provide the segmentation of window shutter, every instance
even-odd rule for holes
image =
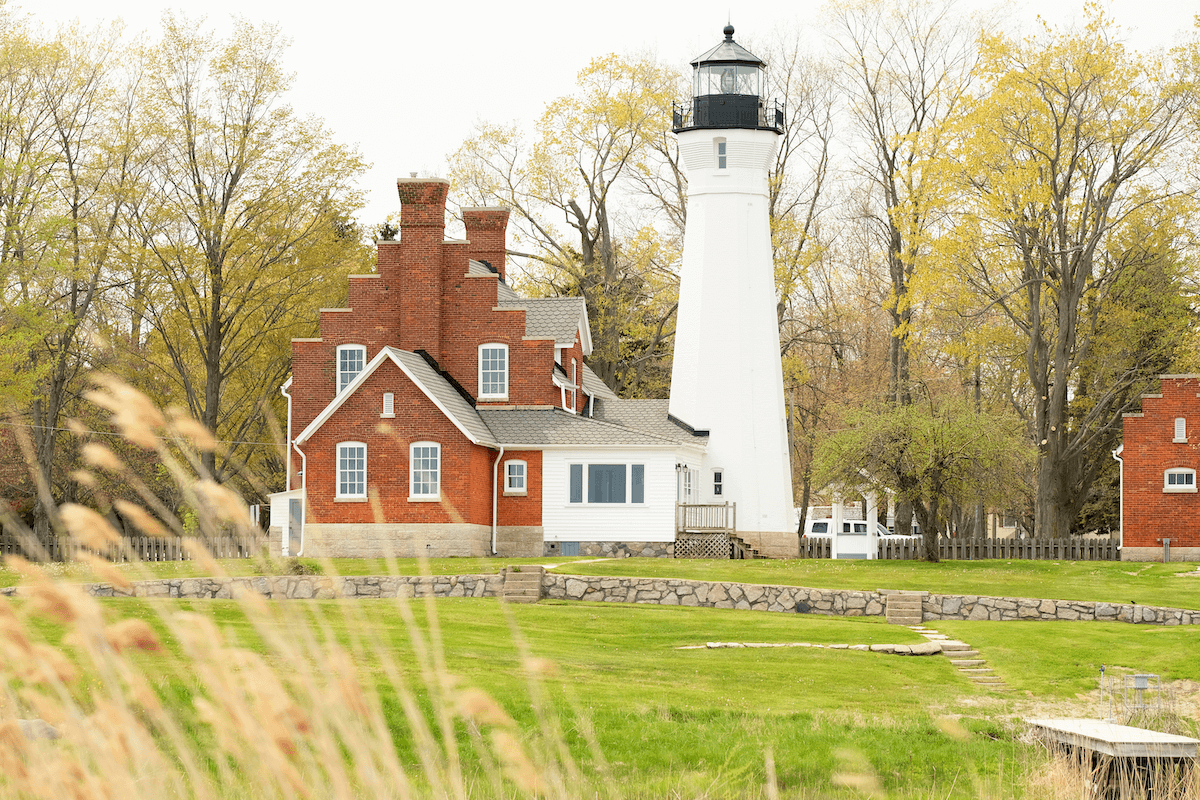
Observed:
[[[384,393],[383,398],[383,415],[388,416],[394,416],[394,393]]]
[[[570,467],[570,503],[582,503],[583,499],[583,464],[572,464]]]
[[[1187,436],[1186,431],[1186,418],[1176,418],[1174,421],[1174,440],[1177,442],[1186,440]]]

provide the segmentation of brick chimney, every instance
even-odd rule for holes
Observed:
[[[461,209],[469,243],[468,254],[471,259],[486,262],[498,271],[502,280],[505,276],[506,230],[509,213],[508,209],[497,207],[475,207]]]
[[[445,207],[449,186],[449,180],[436,178],[402,178],[396,181],[400,200],[400,236],[395,251],[381,243],[379,264],[381,273],[390,287],[396,287],[399,292],[399,347],[408,350],[426,349],[434,359],[441,359],[440,347],[443,294],[442,277],[443,245],[445,229]]]

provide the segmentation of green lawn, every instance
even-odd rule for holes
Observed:
[[[945,561],[935,564],[923,562],[882,560],[860,561],[819,559],[746,561],[650,559],[629,558],[564,565],[554,571],[590,575],[665,577],[857,590],[896,589],[923,590],[938,593],[1009,596],[1096,601],[1200,609],[1200,573],[1180,577],[1180,573],[1197,573],[1197,563],[1080,562],[1015,560]]]
[[[520,564],[560,564],[574,560],[569,558],[515,559],[477,558],[396,559],[390,563],[384,559],[313,559],[252,558],[248,559],[223,559],[218,561],[222,571],[229,576],[251,576],[271,574],[287,574],[298,567],[310,573],[347,575],[388,575],[393,568],[401,575],[419,575],[425,570],[434,575],[486,574],[499,572],[504,566]],[[148,579],[209,577],[212,570],[203,570],[196,561],[124,563],[117,566],[132,579]],[[99,582],[104,581],[83,564],[67,562],[43,565],[53,575],[72,582]],[[0,587],[18,585],[22,579],[18,573],[0,565]]]
[[[539,727],[506,610],[533,654],[554,663],[543,685],[571,753],[587,770],[595,768],[582,730],[591,729],[625,797],[742,796],[764,782],[764,752],[771,749],[784,796],[862,796],[835,784],[835,776],[848,770],[879,782],[890,797],[936,797],[1021,796],[1029,762],[1041,755],[1018,741],[1010,717],[967,714],[956,735],[939,727],[938,718],[959,713],[961,698],[979,693],[942,657],[903,657],[856,651],[801,648],[745,649],[676,649],[709,641],[847,643],[921,641],[912,631],[876,620],[637,605],[558,603],[505,607],[493,600],[446,599],[435,602],[448,670],[462,684],[486,689],[527,732]],[[265,641],[296,628],[298,613],[344,643],[363,635],[363,615],[367,615],[385,653],[417,684],[413,641],[392,603],[368,601],[346,608],[330,603],[288,603],[274,623],[252,622],[234,602],[188,603],[180,606],[214,616],[230,639],[275,659]],[[358,663],[378,685],[398,745],[404,753],[411,738],[378,658],[366,654]],[[156,621],[163,602],[114,600],[104,602],[108,614],[141,616],[155,622],[174,650],[170,634]],[[189,714],[193,690],[184,664],[174,663],[165,691]],[[420,631],[429,630],[423,604],[414,604]]]

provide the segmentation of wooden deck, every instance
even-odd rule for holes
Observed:
[[[1060,744],[1083,748],[1098,753],[1119,758],[1196,758],[1200,740],[1091,719],[1032,719],[1026,721],[1041,735]]]

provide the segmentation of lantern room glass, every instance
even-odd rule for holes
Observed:
[[[764,84],[763,70],[760,66],[745,64],[714,63],[702,65],[696,68],[694,75],[694,96],[698,97],[719,94],[728,94],[749,95],[761,97]]]

